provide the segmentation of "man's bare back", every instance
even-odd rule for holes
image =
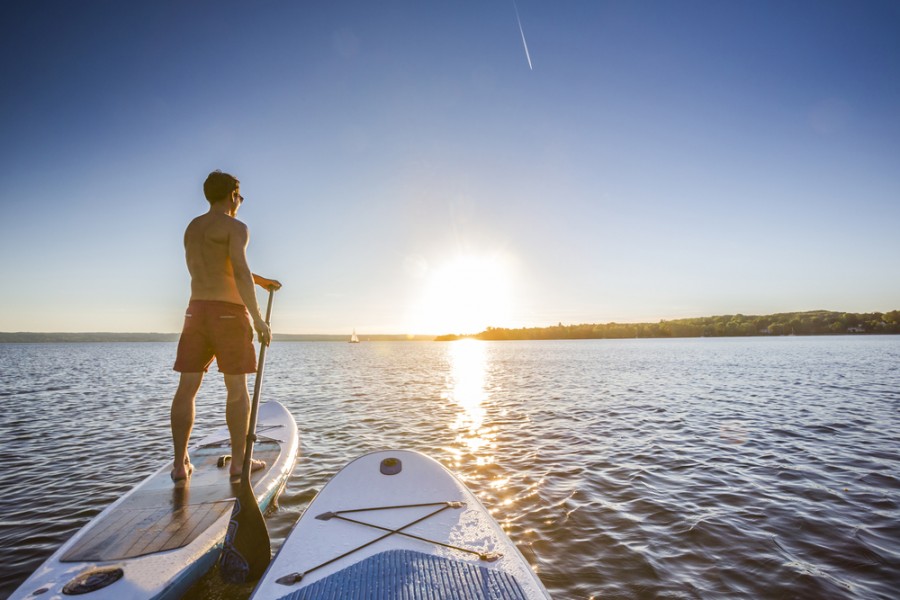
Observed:
[[[238,245],[239,252],[243,255],[248,237],[246,226],[235,218],[223,213],[210,212],[193,219],[185,231],[184,240],[187,265],[191,278],[191,300],[216,300],[240,304],[244,304],[235,279],[235,272],[232,256],[232,245]]]
[[[267,289],[281,287],[279,282],[251,273],[246,256],[246,250],[249,243],[249,232],[247,226],[235,217],[243,201],[238,182],[230,198],[211,204],[208,212],[193,219],[185,231],[184,242],[187,266],[191,277],[191,300],[213,300],[245,305],[262,342],[268,344],[271,337],[270,331],[261,316],[254,288],[255,284]]]

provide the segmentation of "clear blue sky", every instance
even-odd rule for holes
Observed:
[[[285,283],[276,300],[275,331],[289,333],[438,333],[495,326],[532,326],[819,309],[865,312],[900,309],[900,3],[892,1],[594,2],[518,0],[518,10],[533,69],[529,67],[512,0],[343,2],[83,2],[5,2],[0,10],[0,176],[3,217],[0,221],[0,331],[178,331],[190,290],[181,241],[185,225],[208,207],[200,189],[207,172],[219,168],[238,175],[246,201],[238,217],[251,227],[250,262],[254,271]]]

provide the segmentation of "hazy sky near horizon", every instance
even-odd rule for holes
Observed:
[[[0,172],[3,218],[0,222],[0,331],[179,331],[189,291],[181,237],[189,219],[207,210],[201,183],[213,168],[235,173],[247,199],[238,216],[251,227],[250,263],[254,271],[285,283],[275,300],[274,330],[285,333],[464,333],[495,326],[541,326],[562,323],[643,321],[720,314],[756,314],[817,309],[863,312],[900,309],[900,3],[889,1],[594,2],[517,0],[521,32],[512,0],[343,2],[82,2],[4,3],[0,11]]]

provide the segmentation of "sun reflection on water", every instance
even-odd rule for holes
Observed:
[[[487,404],[489,400],[489,394],[485,385],[487,357],[485,343],[473,340],[461,340],[448,344],[448,355],[450,366],[447,389],[443,395],[444,399],[457,405],[460,409],[450,428],[457,432],[454,451],[457,467],[464,458],[480,466],[494,463],[493,452],[498,427],[485,424]]]

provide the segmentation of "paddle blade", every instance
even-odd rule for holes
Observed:
[[[236,498],[219,563],[220,574],[223,580],[229,583],[244,583],[257,580],[263,575],[271,560],[271,546],[264,519],[252,490],[248,490],[249,486],[242,486],[241,493]]]

